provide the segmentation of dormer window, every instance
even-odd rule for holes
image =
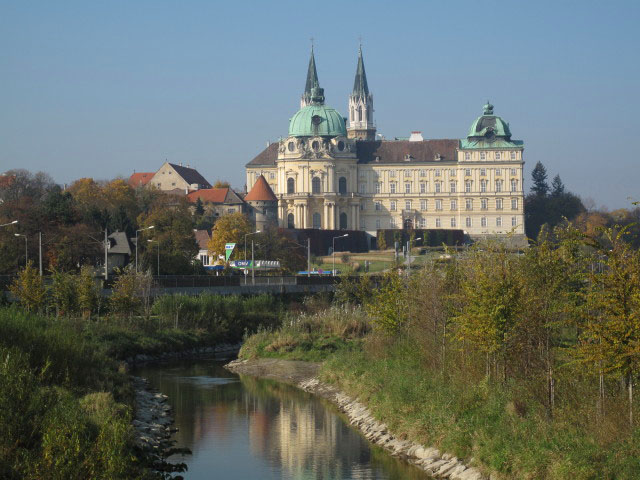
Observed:
[[[293,152],[295,150],[295,146],[294,142],[288,142],[288,148],[289,152]]]
[[[375,156],[375,162],[379,162],[380,161],[380,157],[379,156]]]
[[[480,152],[480,160],[486,160],[486,153],[484,152]]]
[[[405,154],[404,159],[404,160],[408,162],[409,161],[411,161],[411,155],[409,154]]]
[[[495,152],[495,159],[497,160],[501,160],[501,152]]]
[[[443,160],[441,159],[443,158],[441,154],[437,153],[435,156],[434,160],[437,161]]]

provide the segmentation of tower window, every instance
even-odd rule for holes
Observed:
[[[362,122],[362,108],[360,105],[358,108],[358,122]]]
[[[321,179],[318,177],[313,177],[312,182],[312,193],[317,194],[321,193]]]
[[[338,183],[339,191],[338,193],[342,194],[346,194],[347,192],[347,181],[345,177],[340,177]]]
[[[312,224],[314,229],[320,229],[321,227],[321,214],[316,212],[316,213],[313,214],[312,219]]]
[[[289,177],[287,180],[287,192],[288,194],[292,194],[295,193],[295,182],[294,178]]]

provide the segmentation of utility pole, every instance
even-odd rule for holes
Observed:
[[[310,265],[311,261],[310,246],[310,237],[308,237],[307,240],[307,248],[308,252],[307,259],[307,267],[308,277],[310,277],[310,270],[311,272]]]
[[[42,278],[43,274],[42,253],[42,233],[40,230],[39,235],[39,274]]]
[[[108,279],[108,234],[107,229],[105,226],[104,235],[104,269],[105,281],[109,280]]]
[[[251,247],[251,254],[252,278],[252,285],[256,286],[255,285],[255,269],[254,250],[254,242],[252,238]]]

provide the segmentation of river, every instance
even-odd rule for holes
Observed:
[[[210,479],[233,480],[373,479],[380,480],[421,480],[431,478],[419,469],[391,456],[381,449],[368,443],[358,432],[345,423],[345,419],[331,404],[286,384],[232,374],[223,368],[221,362],[200,360],[193,362],[149,366],[137,369],[135,374],[147,378],[153,387],[168,395],[175,419],[177,447],[190,448],[192,455],[177,455],[169,460],[187,463],[189,470],[181,475],[190,480]]]

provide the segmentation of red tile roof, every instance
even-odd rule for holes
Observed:
[[[133,188],[146,185],[151,179],[156,172],[139,172],[131,175],[127,183]]]
[[[208,243],[210,239],[210,236],[207,230],[195,230],[194,232],[196,241],[198,245],[201,250],[207,250],[208,248]]]
[[[187,195],[188,200],[193,203],[196,203],[198,198],[200,198],[202,202],[217,203],[224,203],[226,197],[229,189],[228,187],[224,188],[216,188],[202,189],[192,192]]]
[[[244,201],[277,201],[277,198],[263,175],[260,175],[254,184],[250,192],[245,196]]]

